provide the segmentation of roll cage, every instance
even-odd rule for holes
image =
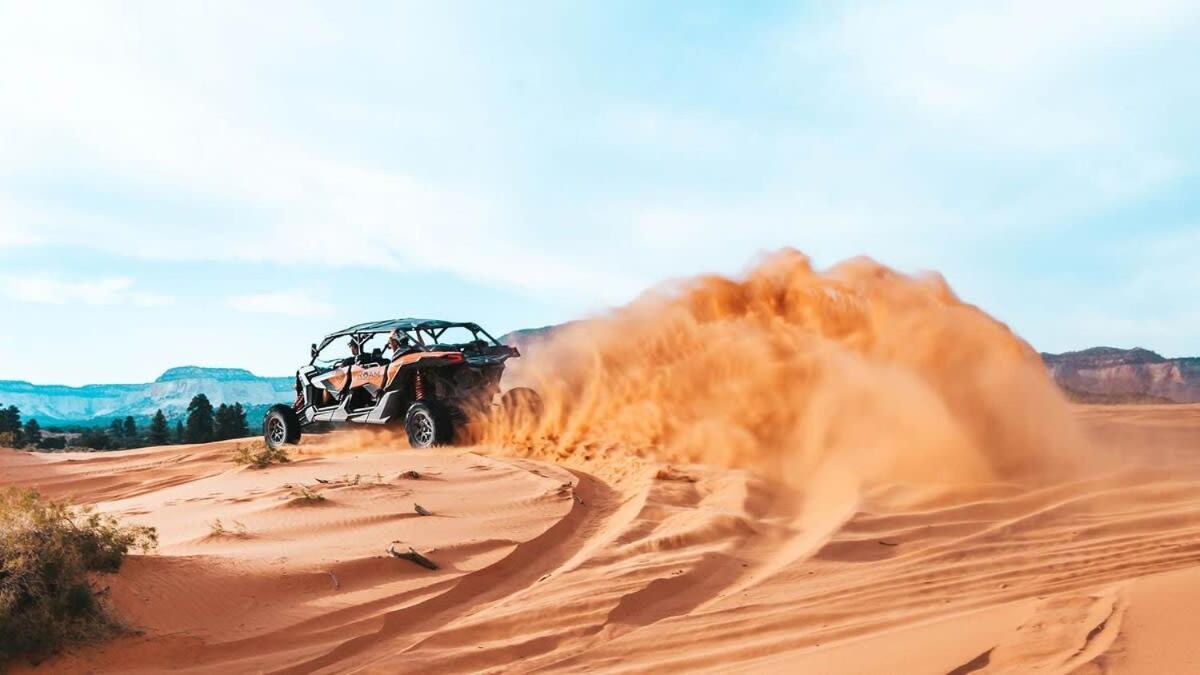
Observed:
[[[412,346],[422,351],[460,350],[475,345],[486,347],[505,347],[501,343],[479,325],[472,322],[454,322],[424,319],[398,319],[386,321],[371,322],[352,326],[325,336],[321,342],[312,344],[310,365],[314,365],[319,354],[334,341],[340,338],[349,337],[361,347],[367,341],[375,335],[388,334],[395,331],[406,336]],[[448,331],[455,328],[461,328],[470,332],[474,338],[471,342],[450,344],[441,344],[440,340]]]
[[[476,323],[407,318],[358,324],[328,335],[311,346],[311,361],[296,371],[296,397],[294,403],[272,406],[264,421],[264,439],[271,449],[299,441],[305,428],[351,424],[388,425],[403,423],[411,447],[426,448],[455,441],[455,430],[476,414],[491,414],[493,407],[512,415],[521,412],[540,415],[541,401],[532,389],[517,387],[502,393],[501,381],[507,360],[521,355],[517,348],[504,345]],[[390,345],[390,355],[380,348],[366,349],[373,337],[394,332],[402,336],[400,345]],[[331,359],[330,344],[348,338],[350,355]]]

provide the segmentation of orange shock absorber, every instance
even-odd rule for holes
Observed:
[[[424,386],[422,374],[419,370],[415,375],[414,386],[416,400],[424,400]]]

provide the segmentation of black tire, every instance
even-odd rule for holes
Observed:
[[[434,401],[422,400],[411,404],[405,416],[405,428],[410,446],[414,448],[428,448],[451,443],[454,438],[454,424],[451,416],[446,408]]]
[[[507,391],[501,396],[500,405],[501,414],[507,419],[514,422],[525,421],[535,421],[541,418],[543,411],[543,403],[541,397],[535,390],[525,387],[517,387]]]
[[[264,439],[268,447],[276,450],[286,444],[298,444],[302,434],[300,421],[295,411],[287,405],[279,404],[269,409],[264,419],[263,426]]]

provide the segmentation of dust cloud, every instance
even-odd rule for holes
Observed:
[[[564,459],[600,451],[610,462],[631,454],[669,462],[710,464],[751,469],[788,486],[803,487],[819,474],[849,477],[864,489],[903,483],[958,485],[1043,478],[1071,467],[1081,441],[1067,404],[1048,377],[1034,349],[977,307],[962,302],[939,275],[906,276],[868,259],[857,257],[820,272],[798,251],[787,249],[766,257],[740,278],[706,276],[658,288],[626,307],[564,329],[526,350],[527,357],[515,362],[507,384],[529,384],[541,392],[546,410],[540,419],[495,420],[485,430],[485,439],[537,456]]]

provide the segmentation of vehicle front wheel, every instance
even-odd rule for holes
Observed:
[[[443,407],[432,401],[424,400],[414,402],[408,409],[405,419],[405,428],[410,446],[414,448],[428,448],[452,442],[454,435],[453,424],[449,415]]]
[[[275,450],[286,444],[293,444],[298,443],[301,437],[301,427],[299,419],[294,410],[286,405],[281,404],[270,407],[264,419],[263,426],[264,440],[269,448]]]

